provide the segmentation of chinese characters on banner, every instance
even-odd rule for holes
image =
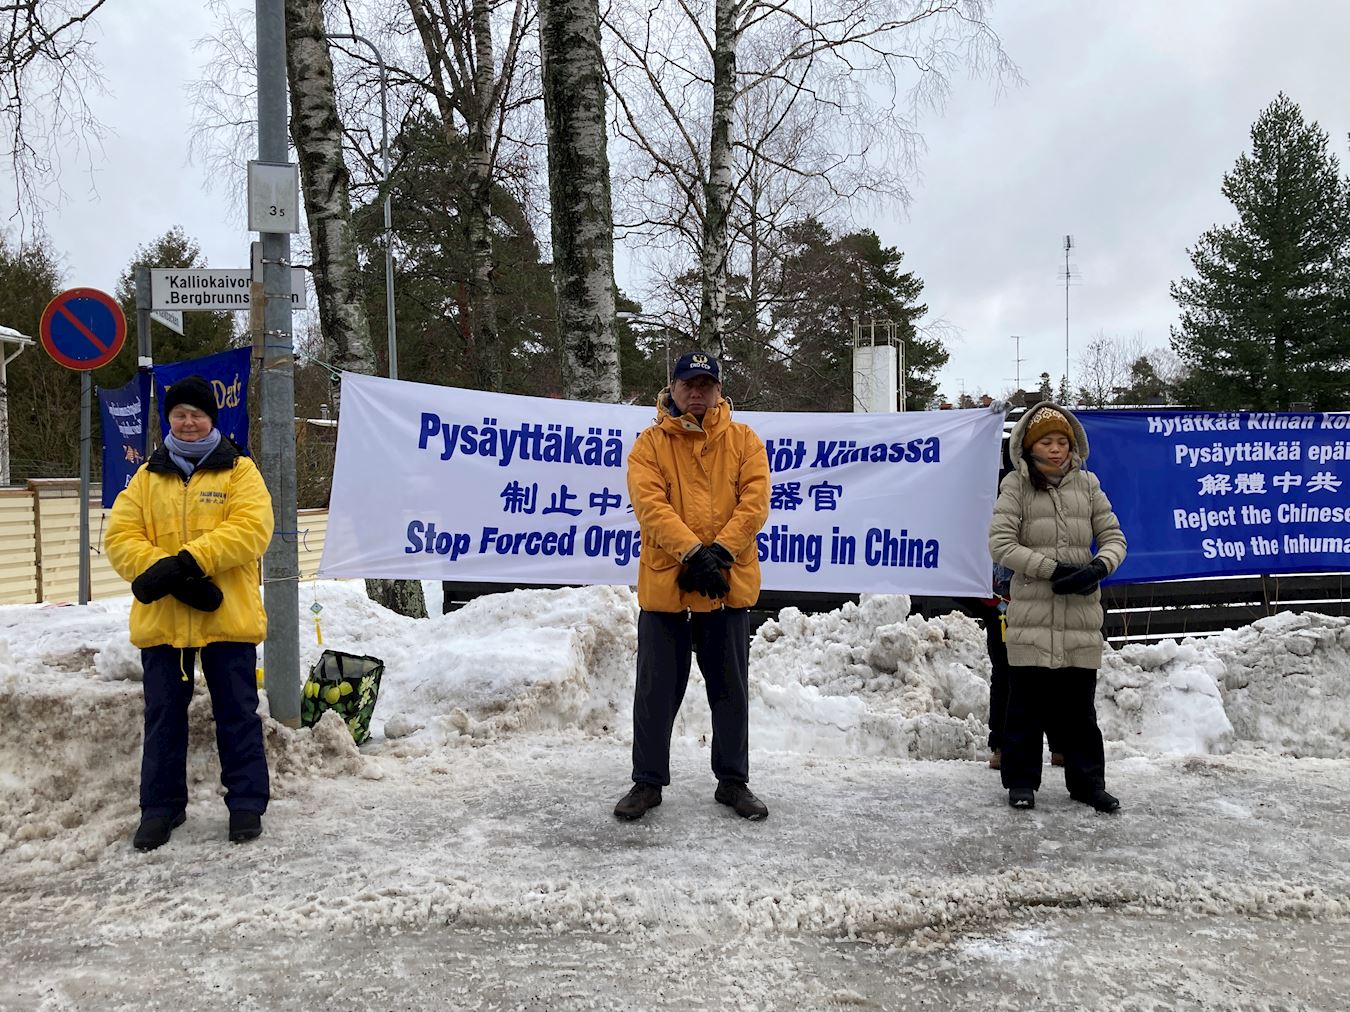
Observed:
[[[321,576],[440,579],[513,583],[634,584],[640,539],[626,485],[626,460],[635,438],[655,417],[654,407],[573,402],[471,391],[344,373],[336,464]],[[800,414],[734,413],[764,440],[771,471],[771,515],[757,539],[765,589],[987,596],[990,570],[987,535],[997,479],[1002,414],[977,410],[907,414]]]
[[[1138,582],[1203,576],[1350,570],[1350,414],[1083,411],[1078,416],[1087,433],[1090,447],[1089,469],[1096,473],[1113,505],[1129,543],[1127,560],[1109,582]]]

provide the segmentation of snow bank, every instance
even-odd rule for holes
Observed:
[[[390,613],[367,598],[360,582],[317,583],[309,594],[302,594],[301,609],[307,610],[315,599],[322,605],[323,647],[311,636],[302,636],[302,669],[307,670],[325,647],[382,658],[386,666],[372,730],[392,740],[419,747],[549,730],[572,729],[588,734],[613,734],[630,721],[636,648],[636,600],[627,588],[601,586],[558,590],[515,591],[481,598],[459,611],[418,621]]]
[[[394,754],[544,730],[626,738],[630,732],[637,607],[627,587],[589,587],[507,593],[485,597],[454,613],[417,621],[387,612],[367,598],[359,581],[309,583],[302,592],[302,668],[307,670],[324,647],[378,656],[387,663],[374,729]],[[780,751],[910,756],[927,760],[982,756],[988,715],[988,668],[982,629],[960,613],[927,620],[913,613],[905,596],[870,595],[835,612],[808,616],[791,607],[761,627],[752,645],[752,723],[754,747]],[[1212,637],[1107,649],[1099,678],[1097,707],[1103,731],[1116,755],[1216,753],[1259,747],[1297,756],[1350,756],[1350,619],[1288,613]],[[0,673],[7,695],[39,684],[55,699],[89,695],[92,680],[115,684],[140,678],[139,654],[125,639],[127,600],[80,607],[0,607]],[[675,735],[703,740],[711,730],[697,669]],[[325,645],[309,634],[309,608],[320,603]]]
[[[933,760],[982,756],[988,721],[988,666],[983,629],[960,613],[927,620],[909,613],[908,598],[875,596],[831,613],[809,616],[790,608],[762,628],[752,648],[752,675],[759,712],[751,718],[755,745],[803,751],[906,755]],[[1350,757],[1350,619],[1305,613],[1277,615],[1209,638],[1133,645],[1105,652],[1097,686],[1098,719],[1113,755],[1219,754],[1235,749],[1266,749],[1294,756]]]
[[[1350,620],[1311,613],[1283,613],[1209,638],[1128,646],[1105,657],[1098,688],[1098,714],[1106,737],[1142,754],[1218,753],[1234,749],[1265,749],[1297,757],[1344,757],[1350,755]]]
[[[307,584],[300,603],[307,631],[310,604],[321,603],[325,646],[381,657],[387,664],[371,743],[362,754],[333,722],[302,732],[266,724],[277,793],[316,775],[382,776],[383,763],[491,740],[547,732],[626,742],[630,735],[637,607],[629,588],[601,587],[517,592],[486,597],[452,614],[417,621],[389,613],[366,598],[359,581]],[[959,613],[927,620],[911,613],[908,597],[877,595],[820,616],[787,609],[760,629],[752,645],[752,745],[777,752],[943,759],[980,759],[987,731],[988,668],[982,629]],[[0,724],[9,732],[0,739],[0,850],[25,855],[24,843],[61,838],[57,864],[78,864],[122,836],[134,818],[141,726],[138,653],[126,643],[127,600],[76,607],[0,606]],[[1105,655],[1098,686],[1098,714],[1113,757],[1265,750],[1300,757],[1350,757],[1350,619],[1287,613],[1203,640],[1128,646]],[[200,690],[190,709],[192,744],[189,774],[193,804],[220,793],[208,699]],[[701,679],[695,671],[675,735],[705,744],[711,734]],[[323,648],[314,636],[302,635],[302,665],[306,670]]]
[[[137,817],[142,718],[139,653],[126,642],[128,602],[107,602],[78,607],[0,607],[0,727],[6,730],[0,738],[0,850],[7,858],[40,866],[74,867],[97,857],[109,844],[121,844]],[[265,725],[274,796],[282,797],[313,776],[359,775],[378,779],[379,765],[358,751],[341,720],[334,716],[311,730],[293,731],[269,720]],[[221,795],[209,696],[200,684],[189,709],[190,750],[188,760],[189,806],[213,802]]]
[[[1203,641],[1191,639],[1180,645],[1170,639],[1156,644],[1127,645],[1120,651],[1106,650],[1098,677],[1097,706],[1099,721],[1105,740],[1119,743],[1127,754],[1175,754],[1228,752],[1235,736],[1218,686],[1224,664]]]
[[[1214,675],[1236,738],[1242,742],[1298,757],[1311,756],[1329,758],[1350,756],[1350,619],[1310,613],[1287,613],[1263,619],[1247,627],[1228,631],[1204,643],[1220,661]]]
[[[14,859],[70,868],[95,858],[110,845],[122,842],[137,818],[142,716],[139,687],[107,684],[90,678],[80,685],[57,681],[49,687],[0,674],[0,726],[10,730],[0,741],[0,852]],[[270,720],[265,723],[268,757],[274,797],[283,797],[313,776],[358,775],[377,780],[382,774],[377,762],[361,754],[337,714],[328,714],[312,729],[294,731]],[[221,795],[209,696],[199,690],[189,707],[190,746],[187,775],[190,806],[213,802]]]
[[[783,609],[778,619],[762,626],[751,648],[753,742],[757,747],[836,754],[886,754],[931,759],[972,759],[983,749],[987,734],[988,672],[983,630],[972,620],[959,614],[927,620],[911,613],[907,596],[869,595],[834,612],[807,616],[794,608]]]

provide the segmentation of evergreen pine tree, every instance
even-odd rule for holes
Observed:
[[[1054,401],[1054,392],[1049,373],[1044,371],[1039,378],[1038,395],[1038,399],[1042,401]]]
[[[393,177],[393,224],[396,235],[395,284],[400,376],[430,383],[475,388],[482,383],[475,344],[480,334],[473,321],[473,268],[465,205],[476,197],[467,186],[467,151],[462,139],[448,140],[440,121],[426,112],[413,114],[393,142],[399,168]],[[544,263],[524,204],[502,186],[492,187],[494,294],[502,371],[500,390],[513,393],[559,396],[562,388],[562,360],[555,321],[556,305],[550,264]],[[382,194],[371,193],[369,202],[353,209],[353,221],[360,247],[367,311],[370,320],[385,320]],[[375,343],[377,373],[387,369],[387,353],[382,340]]]
[[[924,283],[914,273],[901,270],[904,255],[895,247],[883,246],[875,232],[867,229],[833,238],[823,224],[809,217],[788,231],[792,249],[782,265],[782,298],[774,313],[774,330],[781,335],[790,353],[793,386],[783,406],[799,410],[851,410],[853,405],[852,320],[892,320],[905,351],[905,410],[922,410],[936,394],[936,374],[950,357],[940,338],[923,335],[916,326],[928,309],[920,300]]]
[[[209,266],[197,241],[186,235],[180,226],[174,226],[155,240],[137,248],[131,260],[119,277],[114,293],[122,308],[128,327],[127,338],[120,352],[109,364],[94,372],[94,381],[100,388],[115,388],[128,382],[137,370],[138,345],[136,332],[137,320],[135,278],[139,267],[190,269],[203,269]],[[233,319],[229,312],[185,311],[183,315],[184,333],[180,335],[156,322],[151,322],[152,356],[157,364],[164,365],[201,357],[226,350],[230,347],[233,335]]]
[[[1180,325],[1172,329],[1172,346],[1191,370],[1183,398],[1197,406],[1262,409],[1288,408],[1291,401],[1310,401],[1318,409],[1343,408],[1350,393],[1350,332],[1345,311],[1347,243],[1350,239],[1350,191],[1328,146],[1327,134],[1315,123],[1306,123],[1297,104],[1281,93],[1262,113],[1251,130],[1252,147],[1224,177],[1222,191],[1237,211],[1237,223],[1208,229],[1189,252],[1196,275],[1174,283],[1170,291],[1182,310]]]
[[[1154,364],[1147,356],[1141,355],[1131,363],[1127,385],[1114,390],[1114,403],[1130,405],[1142,405],[1166,403],[1169,393],[1168,384],[1158,373]]]
[[[16,357],[7,368],[8,416],[10,443],[11,482],[20,483],[32,477],[63,477],[78,474],[80,374],[55,362],[40,346],[32,346]],[[60,258],[47,237],[41,234],[22,244],[14,244],[6,234],[0,232],[0,323],[35,339],[39,337],[40,320],[47,305],[62,289]],[[16,355],[15,344],[0,345],[0,354]]]

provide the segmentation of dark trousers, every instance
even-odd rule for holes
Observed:
[[[991,749],[1002,749],[1008,699],[1009,665],[1007,651],[999,618],[995,616],[982,618],[986,630],[987,650],[990,663],[989,733],[987,746]]]
[[[1010,666],[1003,631],[998,618],[982,618],[985,626],[991,673],[990,677],[989,726],[988,747],[992,750],[1002,750],[1004,745],[1009,693]],[[1056,729],[1047,723],[1045,730],[1047,742],[1052,752],[1062,752]]]
[[[637,670],[634,710],[633,781],[665,786],[670,784],[669,756],[672,728],[687,688],[692,654],[696,656],[705,681],[713,728],[711,767],[717,779],[748,783],[748,674],[750,631],[748,608],[727,608],[705,613],[639,612]]]
[[[1011,666],[1009,670],[1009,692],[1001,760],[1001,777],[1004,788],[1040,788],[1042,766],[1042,734],[1047,733],[1065,757],[1065,781],[1070,794],[1079,794],[1104,786],[1104,746],[1095,711],[1096,670],[1079,668],[1047,668]]]
[[[202,667],[211,698],[226,806],[232,811],[265,812],[269,797],[269,783],[256,685],[256,645],[222,641],[201,648]],[[145,817],[173,816],[185,809],[187,803],[186,766],[188,746],[188,706],[195,688],[192,674],[197,650],[160,646],[143,649],[144,733],[140,794],[141,811]]]

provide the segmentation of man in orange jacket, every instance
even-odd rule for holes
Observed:
[[[671,384],[658,396],[658,419],[639,435],[628,458],[628,488],[641,533],[637,674],[634,708],[633,787],[615,806],[615,816],[632,821],[660,803],[662,788],[670,783],[669,760],[671,731],[688,683],[691,655],[696,655],[705,681],[713,725],[711,767],[719,782],[714,798],[752,821],[766,818],[769,810],[748,788],[748,718],[749,608],[759,599],[760,573],[756,536],[769,516],[770,475],[764,444],[749,426],[731,419],[731,405],[721,397],[720,366],[713,356],[698,352],[684,354],[676,364]]]

